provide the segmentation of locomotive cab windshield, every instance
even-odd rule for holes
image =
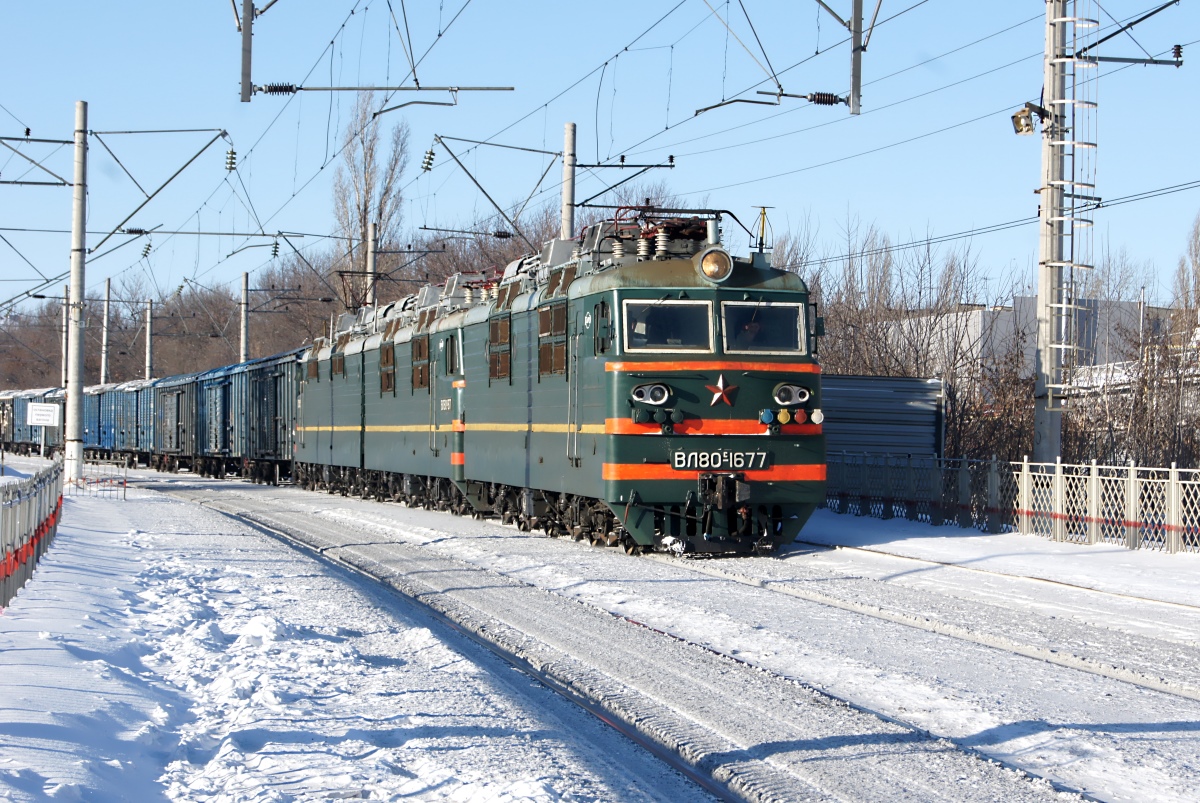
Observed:
[[[758,301],[726,301],[721,304],[724,339],[724,349],[726,353],[793,354],[805,354],[806,337],[804,305],[797,303]]]
[[[625,321],[625,342],[627,351],[689,352],[709,352],[713,351],[712,334],[712,304],[706,301],[702,302],[670,300],[657,301],[625,299],[624,303]]]

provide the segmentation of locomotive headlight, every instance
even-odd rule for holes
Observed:
[[[634,401],[658,406],[663,405],[668,399],[670,395],[670,389],[666,386],[662,384],[648,384],[634,387],[630,395]]]
[[[728,279],[733,269],[733,260],[727,252],[719,248],[710,248],[703,251],[694,258],[696,263],[697,269],[701,276],[708,281],[715,283],[721,283]]]
[[[781,384],[776,387],[774,393],[774,398],[777,403],[783,406],[791,406],[807,403],[811,397],[810,391],[805,387],[788,384]]]

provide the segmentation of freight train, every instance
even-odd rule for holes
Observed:
[[[725,249],[721,228],[728,211],[630,207],[494,272],[459,273],[397,302],[344,314],[327,338],[282,354],[195,374],[88,388],[85,395],[85,452],[170,470],[274,482],[285,477],[306,488],[498,517],[504,522],[636,552],[764,553],[792,541],[824,495],[825,449],[817,343],[823,327],[800,276],[774,268],[762,247],[742,258]],[[9,448],[33,448],[43,433],[24,424],[23,407],[56,391],[0,392],[0,440]]]

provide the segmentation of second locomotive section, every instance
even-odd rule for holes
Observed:
[[[461,274],[383,309],[345,316],[334,339],[317,344],[305,357],[296,451],[298,480],[309,486],[494,514],[530,526],[624,546],[694,552],[765,551],[791,541],[823,496],[825,467],[818,365],[814,355],[818,328],[803,282],[796,275],[770,268],[767,254],[734,260],[715,237],[717,213],[686,219],[656,219],[643,213],[635,220],[606,222],[587,228],[579,241],[553,241],[539,254],[510,264],[501,278]]]

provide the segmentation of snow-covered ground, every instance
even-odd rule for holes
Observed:
[[[131,491],[129,502],[68,498],[63,528],[33,580],[0,618],[0,800],[273,800],[351,798],[474,801],[636,800],[705,800],[708,796],[602,724],[465,639],[457,638],[390,596],[218,514],[153,493]]]
[[[173,495],[131,490],[129,502],[70,499],[59,538],[35,578],[0,619],[0,799],[35,799],[50,794],[85,799],[278,799],[344,797],[474,800],[703,800],[702,792],[593,719],[390,594],[184,498],[245,512],[281,528],[306,527],[330,540],[326,555],[442,583],[442,595],[470,601],[506,584],[539,592],[511,611],[493,610],[497,628],[532,620],[529,600],[543,600],[551,620],[575,610],[624,617],[659,631],[773,677],[793,680],[891,719],[1108,801],[1189,801],[1200,783],[1200,557],[1054,544],[1046,540],[818,513],[802,535],[808,541],[849,546],[836,550],[799,546],[779,557],[730,560],[641,559],[443,514],[305,492],[137,473]],[[842,717],[843,736],[760,743],[745,754],[784,767],[789,759],[843,779],[864,772],[861,799],[880,799],[879,772],[933,765],[907,736]],[[1006,781],[981,773],[959,797],[908,786],[894,799],[1006,799]],[[720,709],[721,686],[713,686],[705,728],[731,739],[740,711]],[[601,667],[605,649],[578,647],[578,632],[529,636],[552,641]],[[683,711],[696,695],[666,687],[653,690],[659,701]],[[1029,785],[1014,788],[1031,800],[1041,793]],[[912,745],[905,765],[894,747]],[[787,709],[801,728],[805,711]]]

